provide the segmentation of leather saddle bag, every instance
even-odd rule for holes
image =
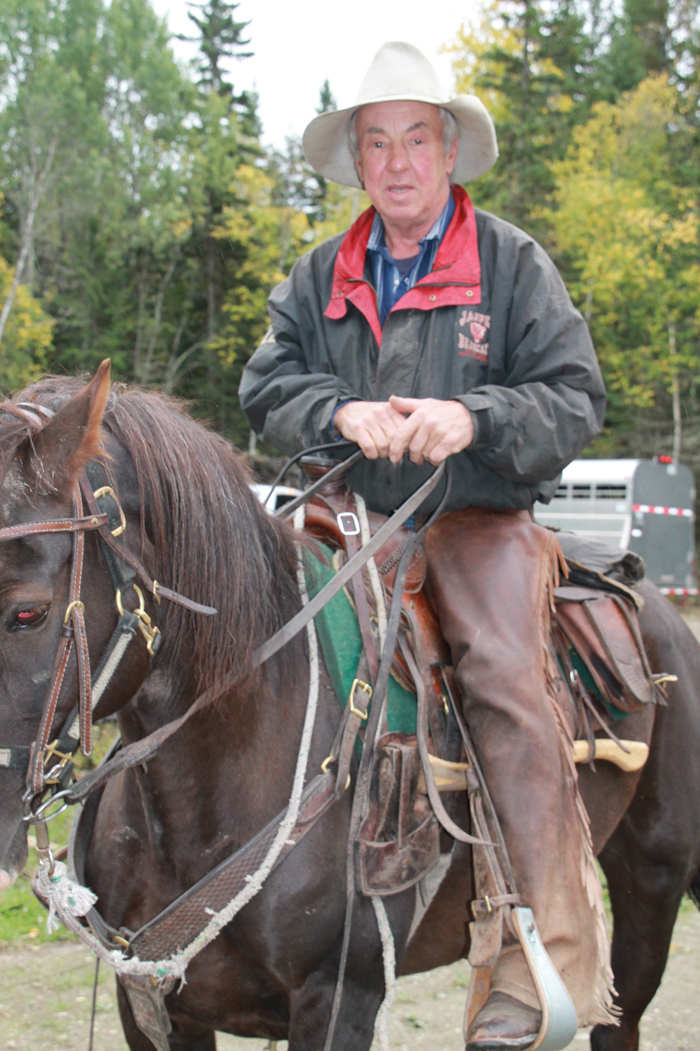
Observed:
[[[656,700],[654,684],[638,626],[636,612],[625,598],[589,588],[568,586],[557,588],[555,594],[556,621],[570,646],[574,649],[586,666],[603,700],[625,714],[633,714]]]
[[[386,733],[378,740],[374,759],[368,810],[355,845],[357,884],[362,894],[384,896],[401,892],[419,881],[439,860],[439,826],[426,795],[419,793],[421,765],[415,740],[398,733]]]

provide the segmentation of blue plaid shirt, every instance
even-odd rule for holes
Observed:
[[[451,191],[446,206],[429,231],[419,242],[419,250],[408,269],[398,266],[387,248],[383,223],[379,213],[375,214],[367,246],[375,285],[380,323],[383,327],[388,314],[398,300],[432,269],[438,249],[454,213],[455,205]]]

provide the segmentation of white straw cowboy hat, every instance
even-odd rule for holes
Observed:
[[[338,183],[355,187],[361,186],[350,149],[348,134],[352,115],[363,105],[379,102],[404,100],[422,102],[442,107],[452,113],[459,127],[459,148],[452,180],[457,183],[467,182],[483,174],[493,166],[498,156],[496,134],[492,119],[481,101],[475,96],[460,95],[450,100],[431,64],[418,48],[406,42],[387,42],[379,49],[362,82],[354,105],[345,109],[324,113],[312,120],[304,132],[303,147],[307,160],[318,173]]]

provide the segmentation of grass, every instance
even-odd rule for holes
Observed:
[[[9,890],[0,896],[0,948],[21,945],[36,945],[75,939],[62,925],[58,931],[50,935],[46,931],[47,911],[31,891],[31,878],[37,867],[36,840],[31,831],[29,837],[29,858],[24,871]],[[115,723],[95,727],[92,755],[87,759],[81,755],[76,757],[76,765],[79,777],[94,768],[110,746],[116,735]],[[48,826],[53,851],[67,845],[71,826],[75,811],[70,807],[66,812],[50,822]]]

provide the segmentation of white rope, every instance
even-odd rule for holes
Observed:
[[[246,878],[246,885],[222,910],[213,914],[207,926],[184,949],[161,961],[142,961],[135,957],[127,959],[120,950],[107,950],[78,920],[97,899],[90,891],[69,879],[66,872],[59,872],[57,862],[53,876],[49,876],[48,865],[41,865],[38,878],[39,887],[50,906],[50,920],[57,915],[68,929],[75,933],[85,945],[119,974],[149,975],[159,980],[172,977],[184,982],[186,969],[193,958],[217,937],[220,932],[261,889],[297,821],[305,781],[318,701],[320,680],[318,642],[314,624],[312,619],[307,625],[310,672],[309,693],[304,724],[291,795],[286,814],[264,860],[256,872]],[[303,606],[308,603],[301,545],[297,545],[297,579]],[[80,892],[92,898],[83,911],[74,911],[85,903]],[[295,527],[298,513],[303,528],[303,505],[295,515]],[[71,899],[79,904],[71,907]]]
[[[389,1051],[389,1041],[387,1025],[390,1012],[395,1000],[397,987],[396,972],[395,943],[382,898],[372,895],[371,899],[381,940],[384,971],[385,995],[375,1019],[374,1033],[381,1051]],[[387,615],[384,592],[374,556],[366,562],[377,611],[380,656],[384,649],[387,632]],[[354,493],[357,514],[360,525],[362,546],[366,546],[370,542],[371,537],[365,501],[359,493]]]
[[[374,557],[370,557],[367,563],[368,572],[377,610],[378,626],[380,645],[380,655],[384,648],[387,631],[387,616],[384,593]],[[354,494],[361,534],[362,546],[366,546],[371,541],[371,535],[368,520],[365,501],[359,493]]]
[[[61,907],[75,917],[84,916],[96,902],[97,897],[92,891],[72,881],[68,876],[65,864],[55,861],[53,874],[49,875],[48,868],[42,868],[39,875],[45,875],[48,885],[53,888],[47,922],[47,930],[49,934],[58,930],[59,924],[56,915],[56,905],[60,903]],[[41,885],[42,892],[46,889],[45,883]]]
[[[374,909],[382,944],[385,988],[385,995],[375,1020],[374,1032],[378,1042],[380,1051],[389,1051],[389,1042],[387,1024],[389,1015],[395,1000],[397,987],[396,972],[395,943],[382,897],[372,896],[371,900]]]

